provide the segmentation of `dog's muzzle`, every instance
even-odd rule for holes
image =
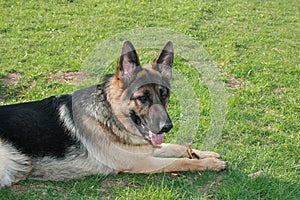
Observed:
[[[153,145],[160,145],[164,140],[164,133],[168,132],[172,129],[173,125],[172,122],[168,116],[160,130],[157,129],[159,128],[153,128],[152,126],[152,129],[147,126],[142,121],[140,117],[136,115],[137,114],[133,111],[131,111],[130,114],[130,116],[132,120],[136,125],[138,129],[142,134],[145,138],[145,139],[149,140],[152,144]]]

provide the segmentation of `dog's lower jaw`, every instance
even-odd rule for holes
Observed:
[[[164,138],[164,133],[161,132],[156,134],[157,133],[153,133],[147,126],[142,123],[142,121],[139,116],[136,115],[134,111],[131,111],[130,114],[131,119],[134,123],[136,127],[139,131],[141,135],[143,135],[145,139],[149,141],[153,146],[159,145],[163,142]]]

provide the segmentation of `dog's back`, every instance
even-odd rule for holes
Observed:
[[[64,105],[71,109],[71,95],[63,95],[56,97],[52,97],[39,101],[13,105],[1,106],[0,109],[0,138],[4,141],[11,144],[24,154],[35,157],[50,156],[59,157],[63,156],[66,149],[67,148],[74,143],[73,139],[69,136],[59,120],[59,110],[60,106]]]

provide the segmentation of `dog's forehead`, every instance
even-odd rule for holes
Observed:
[[[159,94],[160,90],[166,87],[160,85],[154,84],[149,84],[147,85],[142,86],[135,91],[132,96],[135,97],[146,95],[155,95]]]
[[[148,82],[152,82],[157,84],[161,82],[162,81],[167,82],[165,81],[169,81],[164,77],[163,77],[161,73],[158,71],[152,68],[152,67],[148,65],[143,67],[142,67],[140,71],[137,74],[136,79],[142,79]]]
[[[143,67],[137,74],[136,78],[135,79],[132,83],[133,85],[138,84],[139,86],[138,88],[145,85],[157,85],[171,89],[170,88],[170,83],[168,79],[161,75],[161,73],[151,67]]]
[[[151,91],[149,92],[154,91],[165,88],[167,88],[163,86],[158,84],[146,84],[148,85],[144,85],[139,88],[136,90],[137,92],[140,91],[144,92],[145,91]]]
[[[156,89],[156,85],[154,84],[150,84],[142,86],[135,91],[133,95],[135,96],[147,94],[145,93],[153,93]]]
[[[140,74],[142,76],[148,75],[149,77],[149,75],[153,76],[157,76],[161,77],[160,73],[156,70],[154,70],[151,64],[148,64],[144,66],[143,65],[142,70],[137,74]]]
[[[154,92],[158,87],[162,87],[167,88],[170,90],[170,84],[169,80],[163,77],[160,72],[159,72],[155,70],[151,68],[153,67],[144,67],[139,71],[138,71],[135,78],[130,84],[126,90],[126,98],[129,99],[133,97],[131,96],[137,96],[139,92],[144,90],[146,88],[150,89]]]

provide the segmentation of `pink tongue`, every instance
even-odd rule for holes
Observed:
[[[151,143],[154,145],[158,145],[162,143],[164,139],[164,134],[163,133],[161,134],[155,134],[151,132],[150,133]]]

